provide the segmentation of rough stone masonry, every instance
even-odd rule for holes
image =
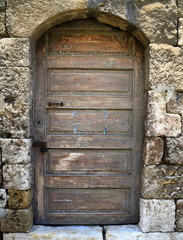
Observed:
[[[128,31],[138,39],[145,48],[145,71],[144,82],[146,93],[146,109],[145,132],[140,210],[140,229],[132,226],[126,229],[122,226],[105,228],[106,240],[121,239],[149,239],[182,239],[183,225],[183,145],[182,141],[183,85],[183,0],[65,0],[0,0],[0,145],[1,155],[0,168],[0,205],[1,231],[9,234],[4,234],[4,239],[10,240],[17,239],[33,239],[29,233],[33,224],[32,200],[34,182],[33,177],[32,142],[32,113],[34,66],[34,45],[44,32],[50,28],[65,21],[81,18],[94,17],[99,21],[119,28],[124,31]],[[96,235],[92,239],[102,239],[101,229],[96,227],[94,231]],[[68,239],[76,239],[71,234]],[[22,236],[17,234],[22,232]]]

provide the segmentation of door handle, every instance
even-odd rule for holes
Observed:
[[[53,106],[61,106],[61,108],[64,104],[62,101],[60,102],[48,102],[48,106],[50,107]]]
[[[40,152],[44,153],[48,151],[47,147],[47,143],[42,141],[34,141],[33,144],[34,147],[39,147],[40,148]]]

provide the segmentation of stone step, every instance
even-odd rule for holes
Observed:
[[[158,232],[150,233],[143,233],[137,225],[123,225],[119,226],[109,226],[105,227],[106,236],[106,240],[183,240],[183,233],[174,232],[170,233],[162,233]]]
[[[103,240],[103,236],[102,231],[103,231],[102,227],[96,226],[71,226],[57,227],[39,226],[37,225],[32,228],[31,232],[27,233],[12,233],[4,234],[3,237],[4,240]]]
[[[32,232],[26,233],[8,233],[3,235],[3,240],[104,240],[103,235],[103,228],[98,226],[70,226],[60,227],[38,226],[34,226],[31,231]],[[178,232],[166,233],[154,232],[156,233],[143,233],[137,225],[121,225],[119,226],[108,226],[104,227],[106,233],[105,236],[105,240],[183,240],[183,232],[179,233]]]

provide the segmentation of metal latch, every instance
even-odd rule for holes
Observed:
[[[39,147],[41,152],[45,153],[46,152],[48,151],[47,147],[47,143],[42,141],[34,141],[33,146],[35,147]]]

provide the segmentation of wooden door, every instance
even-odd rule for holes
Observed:
[[[47,150],[45,146],[41,150],[39,142],[35,144],[35,224],[113,224],[138,223],[139,201],[139,187],[143,132],[143,51],[139,43],[128,33],[112,27],[98,23],[93,19],[88,20],[78,20],[62,24],[48,31],[37,43],[36,56],[35,98],[34,119],[34,135],[35,141],[41,141],[47,143]]]

